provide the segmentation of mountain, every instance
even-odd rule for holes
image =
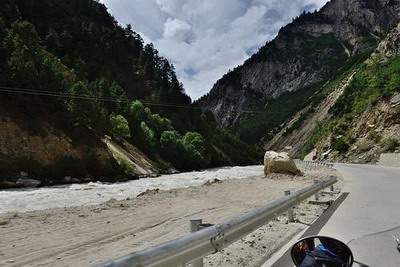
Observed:
[[[5,0],[0,3],[0,187],[10,187],[27,184],[26,178],[32,178],[44,185],[82,181],[117,181],[176,170],[184,171],[224,165],[251,164],[257,162],[260,155],[255,148],[242,142],[230,132],[218,127],[212,114],[203,111],[191,103],[176,75],[173,65],[160,56],[152,44],[146,44],[130,25],[123,27],[110,15],[104,5],[94,0],[73,0],[69,1],[47,0]]]
[[[353,67],[367,58],[377,45],[396,24],[400,18],[400,0],[331,0],[321,10],[311,13],[304,13],[289,24],[281,29],[275,39],[268,43],[242,65],[229,72],[217,82],[209,93],[199,100],[197,104],[213,112],[219,124],[233,129],[238,132],[243,140],[252,143],[267,143],[281,130],[283,126],[294,114],[310,105],[314,107],[318,106],[329,92],[323,89],[328,82],[336,79]]]
[[[316,130],[312,132],[306,153],[315,147],[310,156],[319,159],[360,163],[375,163],[379,161],[382,154],[387,153],[400,152],[400,23],[379,43],[377,48],[367,60],[358,66],[349,82],[344,87],[342,93],[332,107],[329,114]]]

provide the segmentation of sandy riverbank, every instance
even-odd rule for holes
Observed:
[[[100,205],[53,209],[21,213],[9,213],[0,215],[0,266],[88,266],[114,258],[166,241],[174,239],[189,232],[189,220],[194,217],[210,223],[218,223],[230,217],[260,206],[283,195],[284,190],[302,188],[312,183],[314,178],[331,175],[331,173],[312,172],[305,177],[292,177],[277,175],[269,179],[258,177],[226,181],[210,185],[150,193],[137,198],[119,201],[112,200]],[[278,248],[283,243],[317,217],[327,207],[311,205],[301,205],[296,212],[301,223],[287,224],[285,217],[280,217],[222,252],[208,257],[205,262],[209,266],[254,266],[261,262]]]

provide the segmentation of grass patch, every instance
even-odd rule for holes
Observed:
[[[400,141],[394,138],[386,138],[382,140],[380,144],[383,153],[386,152],[394,152],[400,145]]]

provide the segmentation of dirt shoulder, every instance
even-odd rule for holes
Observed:
[[[88,266],[131,253],[184,235],[189,232],[189,219],[200,218],[209,223],[218,223],[230,217],[263,205],[282,196],[284,190],[302,188],[312,183],[315,178],[327,177],[330,173],[313,172],[304,177],[292,177],[277,175],[270,178],[256,177],[239,180],[233,180],[196,187],[166,191],[151,192],[134,199],[119,201],[112,200],[100,205],[47,210],[41,211],[0,215],[0,266]],[[222,252],[206,258],[206,266],[243,266],[256,265],[273,252],[283,243],[317,217],[326,207],[318,205],[302,205],[295,210],[301,223],[287,224],[285,217],[280,217]]]

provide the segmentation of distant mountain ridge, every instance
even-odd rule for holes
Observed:
[[[319,84],[327,81],[356,56],[362,54],[375,48],[377,44],[396,23],[400,18],[400,0],[332,0],[317,12],[301,15],[288,25],[282,28],[276,38],[267,44],[241,66],[228,73],[216,83],[210,92],[198,101],[199,105],[212,111],[221,125],[240,129],[242,124],[250,119],[259,116],[250,114],[245,111],[252,110],[262,111],[264,106],[272,99],[277,99],[281,96],[290,97],[291,93],[307,89],[314,86],[316,91]],[[290,115],[278,119],[274,124],[274,128],[285,121]],[[256,128],[261,128],[265,132],[271,129],[266,125],[257,125]],[[263,135],[259,134],[255,138],[259,138]]]
[[[263,64],[291,64],[290,59],[303,61],[308,67],[302,73],[309,71],[313,73],[309,78],[314,84],[289,92],[266,92],[273,94],[265,101],[256,99],[243,108],[246,109],[230,127],[238,131],[242,138],[263,144],[265,150],[287,150],[293,157],[311,160],[327,160],[335,162],[376,163],[383,153],[400,153],[400,27],[398,2],[390,1],[348,1],[349,7],[341,6],[346,2],[338,0],[329,2],[321,11],[311,14],[304,14],[282,30],[276,40],[269,44],[256,55],[250,59],[232,76],[227,75],[223,80],[233,83],[233,77],[251,69],[260,71]],[[307,53],[299,48],[297,54],[292,53],[286,58],[287,51],[283,48],[274,54],[269,54],[269,62],[262,61],[264,53],[276,48],[276,43],[296,31],[296,38],[292,39],[294,45],[310,37],[300,33],[306,29],[308,33],[323,32],[324,39],[315,39]],[[327,24],[327,14],[333,18],[336,10],[338,14],[335,19],[345,24],[335,32],[332,22]],[[261,80],[268,78],[268,74],[258,74],[253,78]],[[292,73],[296,71],[288,66],[283,70]],[[275,77],[277,82],[286,81],[284,77]],[[337,61],[339,55],[345,55],[346,59]],[[301,74],[294,79],[303,79]],[[351,13],[355,18],[345,16]],[[242,97],[252,95],[247,92]],[[287,85],[293,86],[289,81]],[[249,112],[254,108],[254,113]]]

